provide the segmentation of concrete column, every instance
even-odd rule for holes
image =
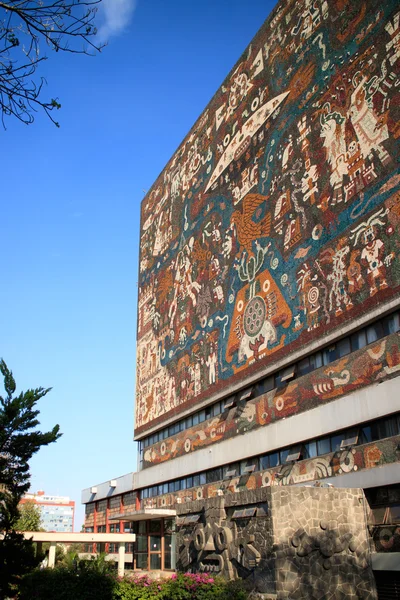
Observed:
[[[56,548],[56,542],[51,542],[50,544],[48,560],[48,565],[50,568],[54,568],[55,564]]]
[[[120,542],[119,544],[118,557],[118,576],[124,577],[125,550],[125,542]]]

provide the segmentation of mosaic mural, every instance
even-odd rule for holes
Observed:
[[[138,324],[136,435],[210,396],[215,395],[249,375],[257,375],[268,364],[320,336],[399,294],[400,282],[399,246],[400,200],[400,14],[398,1],[292,0],[280,2],[142,202]]]
[[[400,374],[400,334],[396,333],[389,336],[291,382],[285,386],[249,400],[245,400],[229,410],[198,425],[190,428],[145,449],[144,453],[143,468],[158,464],[192,452],[211,444],[243,434],[275,421],[316,407],[375,382],[380,382]]]
[[[362,470],[400,462],[400,453],[398,449],[400,442],[400,436],[395,436],[383,440],[369,443],[308,459],[238,477],[233,477],[228,480],[220,481],[181,491],[151,498],[141,500],[142,508],[163,508],[194,500],[219,496],[220,491],[235,493],[245,490],[255,490],[259,488],[275,486],[285,486],[316,481],[323,483],[324,479]]]

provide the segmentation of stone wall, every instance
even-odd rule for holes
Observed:
[[[338,599],[352,600],[357,598],[370,599],[375,598],[370,559],[369,545],[366,524],[365,499],[362,490],[352,489],[312,488],[299,487],[282,490],[272,489],[272,517],[276,558],[275,564],[277,593],[279,599],[298,600],[307,598],[319,600]]]
[[[250,588],[263,595],[281,600],[297,599],[328,600],[354,599],[373,600],[376,596],[370,561],[365,512],[365,498],[361,489],[291,488],[260,489],[195,501],[177,506],[177,570],[218,574],[230,579],[243,579]]]

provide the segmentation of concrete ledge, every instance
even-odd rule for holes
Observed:
[[[371,555],[372,561],[372,569],[375,571],[400,571],[400,553],[374,553]]]

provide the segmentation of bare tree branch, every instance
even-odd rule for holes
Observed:
[[[41,95],[45,81],[42,77],[37,83],[33,79],[37,69],[42,61],[47,59],[47,55],[41,55],[41,46],[46,45],[56,52],[60,51],[85,54],[93,54],[100,51],[105,45],[96,43],[97,30],[94,24],[100,0],[10,0],[5,2],[0,0],[0,107],[2,122],[5,127],[5,116],[13,116],[27,125],[33,122],[37,111],[42,109],[56,126],[60,126],[51,113],[62,106],[57,99],[43,100]]]

